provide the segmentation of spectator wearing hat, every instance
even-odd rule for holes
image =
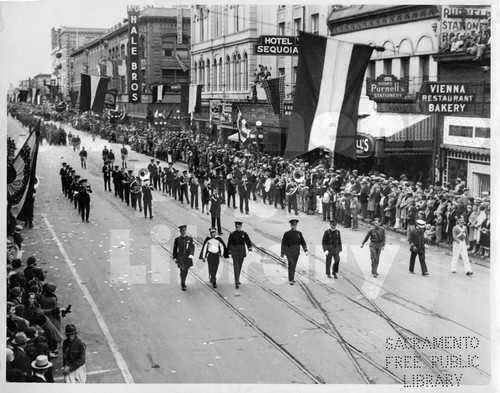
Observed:
[[[176,263],[180,270],[180,276],[181,286],[182,290],[186,290],[186,284],[185,284],[189,269],[193,264],[193,259],[195,248],[194,242],[192,237],[187,235],[187,225],[183,225],[179,226],[180,236],[174,239],[173,252],[173,259],[175,263]]]
[[[456,224],[457,218],[456,203],[454,202],[449,202],[449,203],[446,214],[446,227],[447,245],[451,245],[453,241],[452,232],[453,228]]]
[[[417,220],[415,229],[411,231],[409,238],[411,256],[410,254],[410,262],[409,269],[410,273],[414,274],[414,268],[417,255],[418,255],[422,273],[423,276],[429,275],[425,260],[425,242],[424,233],[426,225],[425,221],[421,220]]]
[[[128,152],[127,147],[126,149],[125,144],[122,144],[122,148],[120,150],[122,163],[122,167],[127,168]]]
[[[57,330],[61,332],[61,317],[60,312],[57,295],[55,293],[57,286],[53,283],[44,284],[44,288],[42,293],[40,297],[40,307],[48,317]]]
[[[226,245],[220,236],[216,236],[217,231],[214,227],[209,229],[210,236],[206,237],[203,244],[199,257],[204,262],[208,262],[208,266],[209,278],[211,285],[212,283],[213,288],[217,288],[216,281],[217,272],[220,260],[220,256],[227,258],[228,254]]]
[[[76,328],[74,324],[69,324],[65,326],[66,338],[63,343],[63,371],[65,383],[86,383],[86,344],[78,337]]]
[[[434,211],[435,218],[436,238],[435,245],[437,246],[442,241],[443,229],[443,225],[444,221],[443,216],[442,214],[437,212],[438,211]]]
[[[22,370],[13,366],[13,364],[15,357],[13,350],[10,348],[6,348],[6,382],[26,382],[26,377]]]
[[[340,259],[340,252],[342,252],[342,247],[341,236],[340,232],[336,227],[337,224],[335,220],[330,220],[330,228],[325,231],[322,240],[322,245],[326,258],[326,274],[328,278],[331,278],[331,272],[333,272],[334,278],[338,278],[337,274],[338,274]],[[334,261],[333,268],[331,270],[332,261],[332,257]]]
[[[190,177],[188,181],[188,184],[190,193],[191,205],[191,209],[194,209],[199,210],[199,193],[200,185],[198,177],[194,172]]]
[[[323,221],[330,221],[331,217],[331,207],[332,193],[329,187],[325,187],[322,197],[322,205]]]
[[[370,189],[369,182],[364,178],[363,178],[360,183],[361,187],[359,194],[360,194],[359,199],[360,199],[361,209],[361,215],[363,220],[367,218],[368,196],[369,198]]]
[[[102,151],[102,155],[103,163],[105,164],[109,162],[108,158],[109,150],[108,151],[107,146],[104,146],[103,150]]]
[[[456,274],[456,269],[459,257],[461,257],[463,262],[465,271],[467,276],[471,276],[473,274],[469,260],[467,248],[469,241],[467,227],[465,224],[465,220],[463,216],[458,217],[458,223],[454,227],[452,231],[453,241],[452,249],[451,266],[451,272]]]
[[[29,381],[33,383],[45,383],[49,382],[45,376],[47,371],[51,368],[53,364],[49,361],[47,355],[39,355],[32,363],[31,361],[31,366],[33,370],[33,374]]]
[[[7,301],[6,304],[6,320],[7,336],[11,338],[15,338],[14,337],[17,333],[21,331],[19,328],[17,321],[18,317],[16,315],[16,306],[14,303]]]
[[[15,305],[18,305],[23,303],[23,292],[21,288],[22,287],[17,286],[10,289],[9,295],[7,300]]]
[[[490,223],[491,217],[489,208],[486,208],[485,212],[486,216],[485,220],[482,223],[479,229],[479,249],[477,253],[478,256],[487,258],[489,257],[490,243]]]
[[[242,230],[242,221],[235,221],[235,231],[231,232],[228,239],[228,254],[233,258],[235,286],[238,290],[240,284],[240,275],[244,259],[247,255],[246,250],[250,253],[252,252],[252,243],[249,236],[246,232]]]
[[[297,262],[300,254],[300,248],[301,246],[307,257],[308,253],[308,250],[306,242],[301,232],[297,230],[297,224],[299,220],[295,219],[289,220],[291,228],[290,230],[285,232],[282,239],[281,246],[281,258],[286,258],[288,261],[288,276],[290,285],[293,285],[295,283],[294,278]]]
[[[25,351],[26,345],[29,340],[24,332],[17,332],[14,338],[11,342],[12,348],[14,355],[14,359],[12,363],[11,362],[12,367],[21,370],[26,378],[29,379],[32,375],[31,363],[29,358]]]
[[[236,194],[237,188],[236,190],[236,185],[233,173],[228,173],[226,176],[226,180],[227,200],[227,206],[231,208],[231,198],[233,202],[233,208],[236,209]]]
[[[378,266],[379,264],[381,251],[384,249],[386,241],[385,229],[380,226],[380,221],[377,217],[372,221],[373,227],[369,230],[364,239],[361,245],[361,249],[367,241],[370,240],[370,247],[371,269],[371,273],[375,279],[378,275]]]
[[[380,217],[380,206],[381,190],[380,179],[377,177],[373,177],[373,184],[369,192],[367,210],[369,219],[372,220],[376,217]]]
[[[14,230],[13,237],[13,243],[17,246],[19,250],[22,250],[22,243],[24,239],[23,238],[21,234],[22,226],[20,225],[16,225]]]
[[[27,283],[35,277],[35,271],[37,267],[37,261],[35,257],[34,256],[30,256],[27,260],[27,266],[24,270],[24,275]]]

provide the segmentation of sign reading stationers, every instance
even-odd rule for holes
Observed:
[[[138,21],[140,9],[140,5],[128,5],[127,8],[129,24],[129,54],[128,77],[129,88],[128,90],[130,103],[140,103],[141,101],[140,83],[139,42]]]
[[[422,107],[424,113],[461,113],[469,110],[469,106],[475,101],[475,95],[471,90],[471,86],[467,83],[437,82],[427,82],[422,85],[420,93],[418,93],[418,100]]]
[[[370,100],[379,101],[385,101],[400,100],[408,94],[409,90],[409,78],[403,78],[399,79],[393,75],[383,74],[375,78],[367,78],[366,83],[366,93]]]
[[[298,55],[298,37],[292,36],[260,36],[258,42],[254,46],[254,54],[263,55]]]

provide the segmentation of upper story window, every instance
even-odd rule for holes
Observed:
[[[282,36],[286,35],[285,32],[285,22],[280,22],[278,25],[278,35]]]
[[[314,34],[319,34],[319,14],[315,14],[311,15],[311,32]]]
[[[294,19],[294,35],[298,35],[299,31],[303,30],[302,27],[302,18],[298,18]]]

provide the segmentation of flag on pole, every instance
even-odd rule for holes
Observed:
[[[320,147],[349,157],[356,158],[356,138],[359,100],[366,68],[369,62],[373,50],[371,46],[339,41],[333,38],[300,32],[299,37],[300,44],[297,75],[296,90],[284,157],[289,158],[297,156]]]
[[[152,103],[161,102],[162,102],[166,90],[165,88],[166,86],[162,84],[158,85],[156,85],[152,87]]]
[[[238,108],[237,125],[239,133],[239,139],[241,143],[244,143],[249,136],[251,132],[251,128],[248,128],[246,119],[244,118],[240,108]]]
[[[103,112],[108,83],[109,83],[109,78],[102,77],[93,75],[81,74],[80,101],[80,111],[83,112],[90,110],[97,112]]]
[[[185,84],[181,86],[181,112],[186,113],[197,113],[201,111],[201,95],[202,85],[197,85],[193,84],[189,85]]]
[[[36,178],[36,168],[40,134],[40,124],[41,120],[39,118],[28,137],[7,171],[7,194],[8,201],[12,208],[12,212],[17,219],[25,222],[31,219],[33,214],[33,195],[35,190]]]
[[[30,88],[31,98],[31,103],[33,104],[37,103],[37,98],[39,93],[39,89],[37,88]]]
[[[275,114],[281,116],[283,115],[283,104],[285,97],[285,90],[284,75],[276,78],[268,79],[261,82],[263,88],[264,88],[270,111]]]

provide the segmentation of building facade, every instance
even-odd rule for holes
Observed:
[[[157,85],[164,84],[172,85],[176,84],[189,83],[189,69],[186,65],[189,61],[189,52],[191,28],[190,23],[190,9],[183,9],[146,7],[140,10],[138,19],[140,75],[141,103],[129,103],[129,70],[128,57],[130,44],[129,39],[129,24],[127,19],[107,30],[97,38],[75,49],[70,55],[72,66],[71,78],[72,84],[72,91],[78,92],[80,88],[80,73],[95,75],[106,76],[110,78],[108,89],[117,89],[117,104],[124,107],[129,117],[144,120],[147,116],[148,104],[152,103],[152,88]],[[178,91],[167,90],[162,102],[161,111],[170,111],[173,105],[180,105],[180,96]]]
[[[71,79],[72,71],[70,57],[71,53],[80,47],[98,38],[108,30],[101,28],[62,27],[58,29],[52,28],[51,37],[52,50],[51,54],[54,73],[60,91],[64,97],[68,97],[75,81]]]
[[[326,21],[332,6],[318,5],[295,6],[291,5],[223,5],[197,6],[192,8],[191,82],[202,86],[202,112],[194,115],[194,128],[211,131],[218,134],[220,143],[226,143],[231,135],[237,132],[236,119],[240,111],[253,129],[258,121],[262,122],[262,129],[265,135],[263,148],[266,152],[278,154],[281,150],[282,140],[287,128],[287,120],[269,112],[264,90],[260,80],[283,76],[285,80],[285,98],[291,102],[295,83],[298,57],[294,55],[281,55],[273,53],[263,54],[256,53],[255,47],[264,36],[285,36],[295,38],[300,30],[326,35],[327,29]]]

